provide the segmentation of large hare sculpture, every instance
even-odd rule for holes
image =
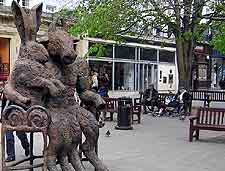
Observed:
[[[70,169],[68,162],[67,155],[69,159],[76,171],[84,171],[77,150],[77,146],[80,142],[81,134],[81,130],[84,134],[87,140],[82,144],[82,148],[86,156],[95,167],[97,171],[108,171],[108,170],[95,153],[95,146],[98,140],[99,132],[98,124],[93,114],[81,107],[76,102],[74,97],[75,87],[79,90],[80,97],[87,101],[91,101],[96,107],[100,107],[104,102],[99,96],[88,90],[91,87],[88,81],[89,69],[87,64],[83,59],[79,58],[73,63],[76,58],[75,52],[73,49],[73,41],[66,32],[56,28],[54,24],[51,25],[49,31],[49,36],[48,51],[50,55],[48,59],[48,54],[46,50],[43,46],[35,42],[37,32],[40,25],[41,5],[34,7],[28,14],[15,2],[13,2],[12,7],[16,20],[16,25],[21,37],[22,43],[19,56],[12,73],[8,86],[6,88],[9,99],[15,102],[24,103],[30,99],[31,99],[31,105],[42,103],[47,109],[52,119],[48,132],[49,138],[49,146],[47,152],[47,163],[49,171],[57,171],[56,163],[56,159],[58,159],[61,165],[62,171],[69,171]],[[59,93],[64,86],[57,80],[61,80],[66,87],[66,91]],[[9,91],[10,90],[14,90],[14,94]],[[56,79],[46,79],[48,78],[58,78]],[[46,57],[45,59],[41,57]]]
[[[19,54],[9,78],[8,83],[6,86],[7,91],[5,94],[7,99],[8,94],[7,92],[11,92],[11,94],[14,89],[14,95],[11,95],[10,99],[17,104],[22,105],[26,107],[33,105],[43,105],[43,98],[46,93],[50,92],[51,95],[56,96],[61,93],[64,88],[63,84],[58,80],[54,79],[50,72],[46,69],[45,64],[49,59],[49,55],[47,50],[43,45],[36,42],[37,33],[39,29],[41,23],[41,19],[42,9],[43,4],[36,5],[30,10],[24,9],[15,1],[13,1],[11,6],[13,14],[15,18],[15,24],[21,39],[21,44]]]
[[[85,155],[98,171],[109,171],[107,168],[98,157],[95,150],[99,135],[99,126],[94,114],[79,106],[74,97],[75,87],[81,99],[86,103],[92,104],[97,108],[101,108],[105,103],[100,96],[90,90],[89,67],[84,58],[78,57],[76,59],[70,66],[64,59],[65,52],[70,60],[75,52],[73,49],[73,42],[70,36],[64,30],[57,28],[55,23],[53,21],[49,28],[48,36],[49,40],[47,48],[50,56],[50,60],[46,65],[50,70],[54,71],[56,79],[61,80],[66,87],[66,91],[61,96],[57,98],[49,96],[47,99],[46,105],[53,120],[49,130],[50,142],[47,154],[49,159],[49,164],[52,163],[49,167],[49,171],[56,171],[55,161],[57,155],[62,166],[63,171],[68,171],[68,164],[65,156],[68,155],[71,163],[76,171],[83,171],[84,169],[81,164],[77,151],[77,146],[80,141],[81,132],[78,131],[80,127],[86,139],[81,147]],[[57,139],[57,137],[62,137],[62,139]]]

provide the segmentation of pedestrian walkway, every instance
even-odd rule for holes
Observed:
[[[106,126],[100,130],[99,153],[100,157],[111,171],[179,171],[224,171],[225,167],[224,160],[225,162],[225,132],[210,132],[204,131],[200,132],[200,141],[191,143],[188,142],[188,128],[189,124],[188,120],[184,121],[181,121],[176,118],[155,118],[148,115],[143,116],[142,124],[134,125],[134,130],[124,131],[113,129],[117,122],[106,122]],[[42,140],[41,135],[36,135],[35,151],[40,154],[42,149]],[[24,153],[20,145],[17,140],[17,158],[24,158]],[[90,164],[86,163],[85,164],[87,171],[94,171]],[[106,130],[110,130],[111,136],[109,137],[105,137]]]

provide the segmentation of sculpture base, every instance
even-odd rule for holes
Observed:
[[[133,127],[131,126],[115,126],[115,129],[118,130],[133,130]]]

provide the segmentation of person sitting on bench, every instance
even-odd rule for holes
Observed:
[[[158,92],[154,87],[154,85],[149,85],[149,88],[144,91],[143,95],[143,99],[142,103],[144,104],[144,113],[147,113],[147,107],[151,107],[149,109],[150,111],[154,111],[154,107],[157,107],[159,110],[158,103]]]

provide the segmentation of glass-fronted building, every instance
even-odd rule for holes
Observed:
[[[174,93],[177,89],[178,83],[178,78],[176,58],[176,50],[174,46],[169,47],[157,45],[147,44],[136,42],[129,42],[118,44],[113,41],[94,38],[85,38],[77,43],[77,49],[78,55],[83,56],[87,55],[87,60],[91,69],[97,72],[100,75],[105,74],[109,75],[110,83],[109,89],[113,91],[126,92],[137,92],[142,91],[148,87],[148,85],[153,84],[159,91],[164,92],[173,91]],[[92,47],[97,47],[97,45],[101,45],[105,51],[100,56],[96,53],[92,51],[90,53],[89,48]]]

